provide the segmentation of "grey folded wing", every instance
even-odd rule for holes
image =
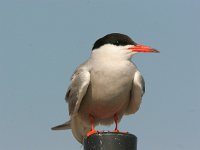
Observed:
[[[129,105],[126,111],[126,114],[132,114],[138,111],[139,108],[142,100],[142,96],[144,95],[145,91],[145,82],[140,72],[138,71],[136,71],[134,75],[133,84],[132,86],[130,100]]]
[[[87,91],[87,89],[90,83],[90,74],[88,70],[82,69],[77,69],[75,73],[73,75],[71,79],[71,83],[69,87],[65,98],[68,103],[69,111],[69,115],[74,115],[78,112],[83,98]]]

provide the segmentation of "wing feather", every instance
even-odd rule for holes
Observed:
[[[136,71],[135,75],[134,73],[133,85],[131,90],[131,94],[130,101],[128,108],[126,112],[126,114],[132,114],[136,112],[137,112],[138,108],[139,109],[142,99],[143,94],[144,96],[145,90],[145,82],[140,72],[138,71]]]
[[[77,113],[79,110],[81,103],[82,100],[87,91],[88,86],[90,82],[90,74],[87,70],[81,69],[77,70],[76,71],[73,75],[71,79],[71,85],[69,87],[65,98],[68,103],[69,111],[69,115],[73,115]]]

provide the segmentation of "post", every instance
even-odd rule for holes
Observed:
[[[103,133],[94,134],[84,139],[84,150],[137,150],[137,138],[135,135],[127,133],[108,132],[101,132]]]

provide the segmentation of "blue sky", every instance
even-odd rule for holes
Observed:
[[[127,34],[139,43],[151,46],[160,50],[161,54],[138,54],[132,59],[144,77],[146,84],[146,92],[143,98],[143,102],[140,110],[134,115],[124,117],[120,124],[121,131],[128,131],[138,136],[138,150],[145,150],[153,149],[158,150],[166,150],[170,149],[177,150],[198,150],[200,146],[199,142],[200,136],[200,122],[199,118],[200,110],[200,70],[198,66],[200,65],[200,21],[199,17],[200,11],[200,2],[197,0],[170,0],[166,1],[154,0],[149,1],[139,0],[127,0],[121,1],[109,0],[75,0],[71,1],[57,0],[16,0],[6,1],[0,0],[0,100],[0,149],[9,150],[35,150],[46,149],[51,150],[82,149],[81,145],[74,139],[70,131],[52,132],[50,128],[69,119],[67,105],[64,100],[65,93],[69,84],[71,74],[77,66],[89,57],[93,43],[99,38],[109,33],[116,32]],[[112,127],[99,127],[97,128],[112,129]]]

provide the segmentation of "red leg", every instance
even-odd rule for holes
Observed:
[[[116,114],[118,113],[114,114],[115,128],[113,132],[119,132],[118,127],[118,114]]]
[[[129,133],[127,132],[120,132],[118,129],[118,115],[117,112],[114,116],[115,126],[115,130],[112,131],[115,132],[119,132],[125,134]]]
[[[92,135],[93,134],[97,133],[97,132],[94,128],[94,118],[90,113],[89,116],[91,126],[91,130],[87,133],[87,137]]]

